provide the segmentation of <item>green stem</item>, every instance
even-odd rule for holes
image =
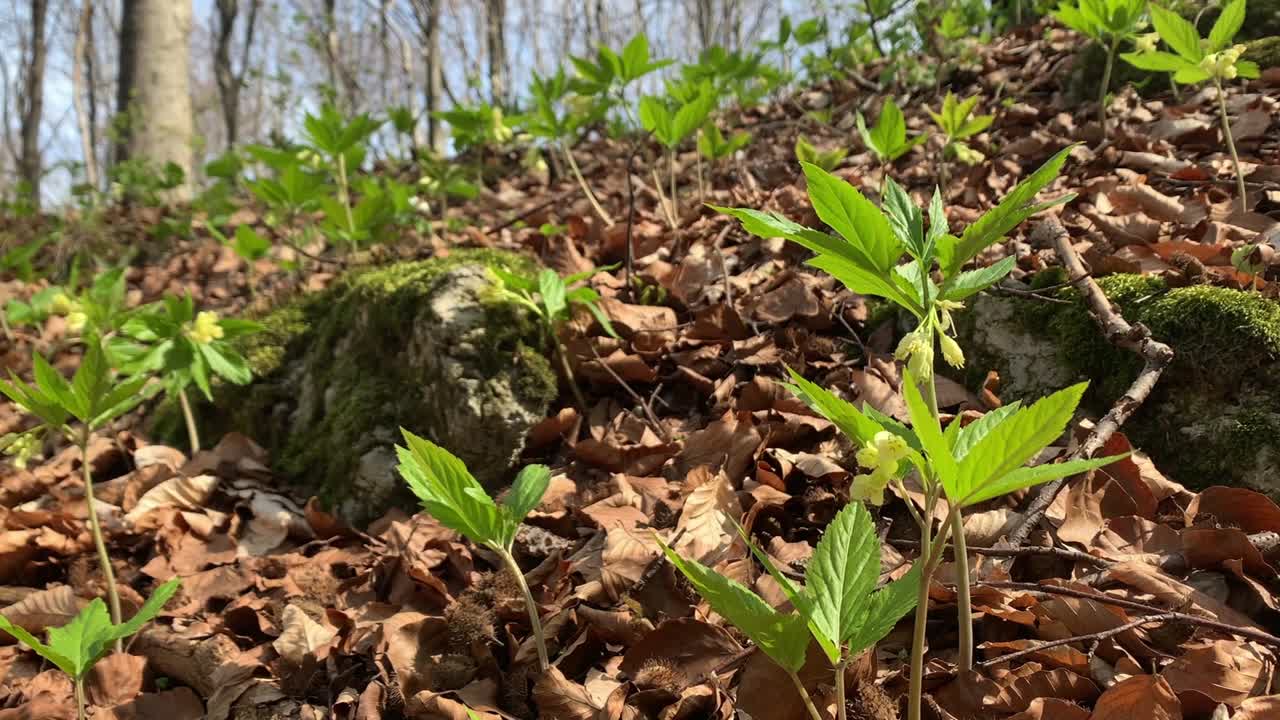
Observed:
[[[703,160],[701,151],[695,151],[697,170],[697,174],[699,198],[699,203],[705,203],[705,184],[703,170]],[[697,132],[698,138],[701,138],[701,128]]]
[[[677,181],[675,171],[675,150],[673,146],[668,152],[668,166],[670,189],[670,195],[671,213],[673,221],[673,228],[679,217],[677,194]]]
[[[787,671],[807,710],[812,720],[823,720],[811,697],[799,677],[795,671]]]
[[[87,707],[85,691],[83,681],[83,677],[77,677],[74,681],[74,693],[77,706],[77,716],[78,720],[87,720]]]
[[[585,180],[570,149],[565,145],[561,143],[561,149],[567,160],[576,181],[596,213],[608,227],[612,227],[616,223],[603,208]]]
[[[846,692],[845,685],[845,672],[848,661],[848,658],[842,658],[841,662],[836,665],[835,672],[835,689],[837,709],[837,720],[847,720]]]
[[[345,153],[338,153],[339,184],[339,198],[343,205],[351,249],[355,250],[355,228],[353,214],[351,206],[348,180]]]
[[[952,540],[954,548],[957,582],[957,609],[959,625],[959,654],[958,669],[962,677],[973,670],[974,641],[970,589],[970,577],[962,512],[953,512],[951,516]]]
[[[908,697],[908,720],[921,720],[923,700],[923,680],[924,654],[928,613],[929,589],[933,575],[942,556],[941,550],[945,547],[951,517],[957,513],[953,508],[949,513],[947,520],[942,526],[937,537],[930,540],[928,528],[922,535],[921,554],[917,562],[923,563],[918,594],[913,630]],[[928,504],[927,516],[931,521],[936,503],[936,496],[932,496]]]
[[[1224,136],[1227,145],[1232,159],[1236,176],[1240,207],[1241,212],[1248,212],[1246,189],[1243,173],[1241,169],[1238,155],[1231,130],[1227,108],[1225,91],[1220,80],[1215,77],[1220,115]]]
[[[523,593],[529,618],[534,636],[541,671],[546,672],[550,667],[550,663],[537,604],[527,583],[523,573],[509,549],[505,548],[495,548],[512,574]]]
[[[1099,119],[1104,139],[1109,135],[1106,108],[1106,98],[1109,88],[1115,57],[1119,43],[1119,39],[1115,38],[1108,49],[1099,90],[1098,102]]]
[[[576,379],[568,359],[567,350],[562,342],[557,338],[553,338],[556,351],[563,372],[578,406],[584,414],[584,418],[588,410],[588,406],[581,390],[577,384]]]
[[[120,602],[115,577],[96,510],[88,449],[91,437],[91,432],[87,424],[83,429],[78,443],[81,453],[83,485],[84,483],[88,518],[98,557],[105,580],[111,623],[118,625],[122,620]],[[122,652],[122,640],[118,638],[115,642],[115,652]]]
[[[200,441],[197,424],[187,395],[184,388],[179,390],[179,400],[188,433],[191,452],[192,456],[200,450]]]

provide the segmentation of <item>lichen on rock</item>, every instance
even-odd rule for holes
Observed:
[[[541,332],[526,310],[494,294],[491,266],[527,272],[534,262],[522,256],[491,250],[463,250],[444,257],[349,273],[322,292],[297,298],[260,319],[268,330],[247,340],[243,348],[259,379],[245,388],[227,388],[210,414],[218,429],[246,432],[271,450],[276,471],[358,524],[375,518],[393,504],[413,505],[397,475],[394,449],[400,425],[438,443],[462,458],[480,481],[492,487],[506,480],[529,429],[543,418],[557,391],[557,380],[543,352]]]
[[[1175,479],[1197,488],[1215,484],[1238,484],[1280,495],[1280,483],[1270,472],[1280,453],[1280,304],[1257,293],[1204,285],[1170,288],[1159,277],[1116,275],[1099,279],[1099,286],[1129,322],[1145,324],[1156,338],[1172,346],[1176,357],[1141,410],[1125,425],[1125,433]],[[1087,402],[1095,412],[1102,413],[1126,390],[1143,366],[1140,357],[1109,344],[1085,309],[1077,291],[1065,288],[1055,296],[1071,304],[1046,303],[1020,298],[984,295],[974,299],[969,311],[959,315],[962,341],[970,355],[968,386],[976,386],[989,368],[1001,373],[1003,399],[1033,399],[1075,381],[1092,380]]]

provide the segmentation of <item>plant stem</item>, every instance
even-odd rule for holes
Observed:
[[[585,180],[570,149],[562,143],[560,147],[578,184],[596,213],[608,227],[612,227],[615,222],[603,208]]]
[[[585,416],[587,412],[588,408],[585,398],[581,390],[578,386],[570,364],[568,359],[567,350],[561,341],[553,336],[553,342],[555,343],[556,353],[559,358],[562,371],[565,375],[567,381],[577,404]]]
[[[339,184],[339,197],[344,209],[351,250],[355,250],[355,228],[353,214],[351,206],[346,164],[345,153],[338,153]]]
[[[812,720],[824,720],[814,704],[811,697],[799,677],[795,671],[787,670],[788,674],[792,680]]]
[[[1119,38],[1115,38],[1107,50],[1107,54],[1099,90],[1098,102],[1099,119],[1104,139],[1108,134],[1108,128],[1106,108],[1106,97],[1108,91],[1116,53],[1118,48]]]
[[[965,539],[962,513],[957,511],[951,514],[952,541],[954,549],[957,583],[957,609],[959,624],[959,653],[958,670],[962,675],[972,671],[974,648],[969,566]]]
[[[535,600],[520,568],[510,550],[506,548],[495,548],[514,577],[523,594],[532,629],[539,658],[540,670],[544,672],[551,668],[539,613]]]
[[[670,229],[674,231],[676,227],[676,221],[672,213],[672,208],[671,203],[662,187],[661,180],[656,169],[656,163],[650,167],[655,189],[661,206],[668,222]]]
[[[120,624],[122,620],[120,604],[116,581],[95,506],[90,463],[87,451],[90,443],[91,433],[89,427],[85,424],[79,439],[79,448],[81,452],[83,484],[84,484],[88,518],[97,553],[105,581],[111,620],[113,624]],[[122,651],[122,639],[116,639],[114,648],[117,653]]]
[[[1226,103],[1225,90],[1220,80],[1215,78],[1221,122],[1225,140],[1229,150],[1233,163],[1236,176],[1240,207],[1241,212],[1247,212],[1248,210],[1245,181],[1231,130]]]
[[[923,563],[913,629],[908,698],[908,720],[920,720],[923,702],[923,679],[924,651],[928,613],[929,587],[938,563],[941,559],[951,521],[951,516],[957,513],[954,507],[949,513],[947,520],[940,528],[938,536],[930,541],[928,528],[922,536],[922,551],[917,563]],[[936,497],[930,499],[926,516],[932,520]]]
[[[697,170],[697,174],[699,198],[700,203],[705,203],[705,187],[703,171],[703,160],[701,152],[695,151]],[[702,132],[700,128],[698,134],[699,139]]]
[[[670,195],[671,213],[673,221],[673,229],[679,217],[677,194],[677,184],[675,170],[675,150],[673,146],[668,152],[668,166],[670,189]]]
[[[200,441],[197,424],[187,395],[184,388],[179,390],[178,396],[188,433],[191,452],[192,456],[200,450]]]
[[[835,689],[837,709],[837,720],[847,720],[846,694],[845,683],[845,672],[848,661],[848,658],[842,658],[841,662],[836,665],[835,672]]]
[[[74,681],[74,693],[77,706],[77,716],[78,720],[87,720],[87,706],[83,681],[83,677],[77,677]]]

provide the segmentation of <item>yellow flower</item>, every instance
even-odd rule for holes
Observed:
[[[873,443],[877,451],[882,463],[893,463],[895,473],[897,461],[905,457],[909,451],[909,446],[903,438],[889,431],[879,431],[873,438]]]
[[[189,339],[198,344],[206,344],[224,336],[224,331],[218,322],[218,315],[211,311],[201,311],[197,316],[192,326],[186,333]]]
[[[940,342],[943,356],[947,363],[953,367],[960,368],[964,366],[965,360],[962,350],[956,341],[944,333],[940,335]]]
[[[51,301],[50,308],[54,314],[63,315],[67,315],[80,309],[77,303],[73,300],[64,292],[58,292]]]
[[[874,444],[869,444],[858,450],[856,454],[856,459],[859,465],[864,468],[875,469],[879,467],[881,463],[880,456],[878,449]]]
[[[1153,32],[1140,35],[1135,38],[1135,49],[1139,52],[1155,52],[1159,38],[1158,32]]]
[[[855,476],[850,488],[850,501],[862,501],[877,505],[884,505],[884,492],[892,476],[879,470],[877,470],[869,474],[860,474]]]
[[[66,317],[66,324],[67,328],[70,332],[77,333],[81,332],[87,324],[87,316],[84,312],[76,311],[72,311]]]

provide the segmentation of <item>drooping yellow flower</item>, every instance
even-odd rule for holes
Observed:
[[[1156,51],[1159,35],[1156,31],[1137,36],[1135,39],[1135,49],[1139,52],[1147,53]]]
[[[944,333],[939,336],[943,356],[946,362],[953,367],[960,368],[964,367],[965,359],[962,350],[957,342],[949,336]]]
[[[69,331],[75,333],[79,333],[85,328],[88,319],[86,313],[79,311],[72,311],[66,317],[66,326]]]

